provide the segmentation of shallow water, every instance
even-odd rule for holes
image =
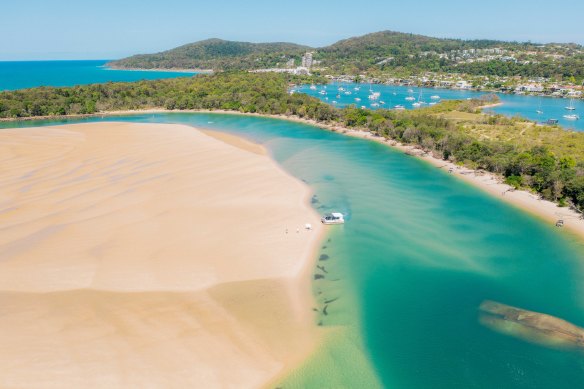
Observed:
[[[181,123],[243,135],[265,145],[276,160],[290,173],[308,183],[316,193],[312,205],[320,212],[335,210],[347,214],[347,224],[340,226],[331,226],[318,257],[315,273],[325,277],[312,282],[319,312],[314,319],[331,331],[323,348],[281,384],[285,387],[309,387],[490,388],[576,388],[584,383],[584,355],[576,352],[552,350],[494,332],[478,324],[478,306],[484,299],[489,299],[535,311],[549,313],[584,327],[584,246],[580,240],[496,199],[426,163],[374,142],[347,137],[302,124],[273,119],[232,115],[172,113],[101,119],[110,121],[159,122]],[[56,122],[3,123],[7,126],[30,126]]]

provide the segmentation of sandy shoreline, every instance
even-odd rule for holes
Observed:
[[[119,123],[110,122],[0,130],[0,160],[11,169],[0,171],[0,307],[0,387],[66,387],[255,387],[264,385],[307,358],[321,337],[313,319],[309,272],[323,229],[309,203],[310,189],[283,171],[268,157],[262,147],[232,136],[200,131],[184,125]],[[313,224],[313,231],[303,229],[305,222]]]
[[[581,218],[581,214],[567,207],[559,207],[554,203],[546,200],[542,200],[535,194],[522,190],[515,190],[510,186],[503,183],[502,177],[488,172],[477,172],[471,169],[460,167],[451,162],[436,158],[415,146],[405,145],[395,141],[378,137],[367,131],[346,128],[340,125],[332,125],[294,116],[257,114],[253,113],[245,113],[223,110],[168,110],[159,108],[141,110],[105,112],[93,115],[74,115],[69,118],[86,117],[92,117],[119,116],[137,114],[149,114],[179,112],[204,113],[210,113],[267,117],[311,125],[350,136],[368,139],[384,144],[419,158],[437,167],[452,171],[455,176],[500,199],[545,220],[553,225],[559,218],[565,221],[564,227],[584,239],[584,219]],[[489,105],[480,107],[482,109],[492,107]],[[0,119],[6,121],[14,121],[14,119]],[[56,117],[47,117],[46,119],[56,119]],[[35,119],[42,120],[38,118],[26,118],[31,120]],[[491,106],[502,104],[498,103]]]

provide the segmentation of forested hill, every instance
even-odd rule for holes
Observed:
[[[510,42],[491,40],[468,40],[435,38],[426,36],[388,31],[384,31],[339,41],[332,45],[318,49],[315,59],[322,61],[321,66],[328,68],[335,73],[357,74],[364,72],[402,72],[406,74],[414,74],[427,71],[450,73],[465,73],[475,75],[516,76],[537,77],[574,77],[580,80],[584,79],[584,48],[580,45],[569,43],[561,44],[553,43],[547,44]]]
[[[407,76],[429,71],[447,73],[462,73],[478,75],[541,77],[564,79],[573,78],[579,82],[584,79],[584,47],[576,44],[546,44],[509,42],[490,40],[472,40],[446,39],[389,31],[383,31],[343,40],[326,47],[314,48],[288,43],[250,43],[211,39],[186,45],[160,53],[138,55],[112,62],[110,66],[117,68],[168,69],[175,68],[225,70],[248,70],[300,65],[300,58],[304,52],[311,51],[316,62],[314,67],[333,74],[372,74],[385,73]]]
[[[111,67],[120,68],[165,69],[179,68],[184,69],[238,70],[284,66],[285,62],[291,58],[295,58],[299,62],[302,55],[311,48],[291,43],[254,43],[229,41],[218,39],[210,39],[184,45],[161,53],[137,55],[109,63]]]

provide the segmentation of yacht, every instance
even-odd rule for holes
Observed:
[[[371,107],[376,107],[374,108],[379,107],[379,104],[377,103],[373,103],[372,102]]]
[[[411,96],[409,96],[404,99],[407,101],[415,101],[415,97]]]
[[[344,94],[346,95],[350,95],[353,94],[349,91],[345,91]]]
[[[573,101],[575,99],[571,98],[570,101],[569,105],[564,109],[572,111],[576,109],[574,106]]]
[[[371,92],[371,94],[367,97],[371,100],[377,100],[380,96],[380,92]]]
[[[355,92],[356,91],[359,91],[360,89],[360,87],[354,87]]]
[[[395,105],[393,108],[396,110],[405,110],[405,106],[401,105],[397,104],[399,105]]]
[[[440,96],[438,95],[432,95],[430,98],[430,99],[435,100],[439,100],[440,98]]]
[[[320,93],[318,94],[322,95],[326,95],[326,91],[324,90],[322,90],[318,92]]]
[[[361,101],[361,99],[357,97],[356,99],[355,97],[355,101],[357,102]]]
[[[575,114],[569,114],[567,115],[563,115],[564,118],[568,120],[579,120],[579,115]]]
[[[309,89],[311,90],[315,90],[318,88],[313,84],[311,85],[310,85]]]
[[[329,214],[325,214],[321,219],[322,224],[330,224],[328,225],[335,224],[342,224],[344,223],[344,219],[343,214],[335,212]]]

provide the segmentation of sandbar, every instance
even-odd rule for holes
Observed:
[[[258,145],[225,135],[211,136],[189,126],[169,124],[91,123],[48,127],[0,130],[0,350],[0,387],[142,387],[177,387],[234,388],[262,386],[295,366],[313,350],[319,335],[313,319],[309,271],[322,230],[316,213],[309,207],[310,189],[281,169]],[[303,228],[309,222],[313,230]]]

